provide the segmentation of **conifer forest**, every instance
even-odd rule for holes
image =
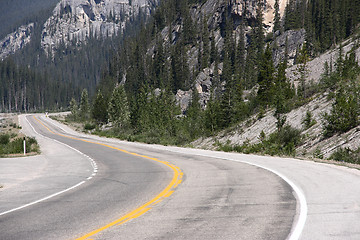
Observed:
[[[360,103],[358,77],[360,73],[358,63],[354,53],[343,54],[340,50],[338,58],[329,63],[318,84],[307,83],[307,63],[312,59],[337,46],[347,38],[359,38],[360,0],[289,0],[282,16],[279,11],[279,0],[275,1],[271,32],[264,25],[264,1],[257,1],[253,17],[248,17],[250,9],[245,3],[242,14],[233,14],[232,9],[233,1],[221,1],[220,20],[214,24],[212,15],[199,11],[208,1],[204,0],[163,0],[148,17],[141,16],[131,21],[127,30],[106,40],[92,39],[80,49],[76,44],[60,46],[55,56],[49,58],[37,47],[36,42],[40,35],[35,32],[35,42],[19,53],[0,62],[0,110],[4,112],[17,112],[70,110],[68,121],[86,122],[85,128],[101,135],[108,135],[132,141],[168,144],[186,144],[200,137],[212,135],[256,115],[261,117],[267,109],[273,109],[277,120],[278,132],[272,136],[280,150],[290,154],[299,142],[298,132],[285,124],[284,114],[306,103],[317,93],[328,91],[334,102],[331,112],[324,116],[324,137],[346,131],[359,124]],[[277,60],[274,55],[278,48],[275,38],[287,32],[305,29],[305,41],[302,47],[296,50],[295,64],[299,83],[296,87],[285,74],[290,66],[287,51]],[[196,83],[197,76],[210,70],[210,89],[200,90],[209,93],[206,99],[201,98]],[[185,109],[181,107],[176,97],[179,90],[190,93],[191,99]],[[39,29],[46,15],[36,17]],[[311,113],[306,123],[311,126]],[[294,135],[289,141],[285,135]],[[266,141],[259,148],[266,147]]]

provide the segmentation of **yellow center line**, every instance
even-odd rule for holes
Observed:
[[[174,173],[173,177],[171,181],[167,186],[167,187],[151,200],[139,207],[125,215],[114,221],[87,234],[75,240],[86,240],[84,239],[90,240],[89,237],[94,235],[98,233],[115,225],[120,225],[130,220],[138,217],[142,215],[151,209],[155,205],[160,202],[165,198],[170,196],[174,191],[175,188],[181,183],[181,179],[183,175],[183,173],[180,168],[166,161],[162,161],[156,158],[148,157],[148,156],[130,152],[122,149],[105,144],[91,141],[77,138],[68,136],[58,133],[56,133],[48,128],[46,125],[34,116],[33,116],[35,120],[39,122],[43,126],[50,132],[56,135],[71,139],[85,142],[100,145],[132,155],[139,157],[145,158],[151,160],[161,163],[172,169]]]

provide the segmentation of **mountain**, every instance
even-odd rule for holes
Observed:
[[[15,53],[16,51],[20,50],[24,47],[31,41],[31,37],[34,26],[34,22],[29,24],[20,26],[15,32],[7,35],[4,39],[0,41],[0,59],[3,59],[8,56]]]
[[[49,48],[54,53],[60,44],[68,45],[72,42],[78,45],[86,41],[89,37],[102,38],[108,38],[123,32],[127,23],[140,15],[149,16],[153,8],[158,4],[158,0],[135,0],[131,1],[125,0],[62,0],[55,8],[51,17],[45,22],[42,34],[41,45],[43,49],[49,53]]]
[[[15,32],[9,34],[1,41],[0,55],[3,60],[7,62],[6,58],[10,58],[10,66],[13,62],[21,68],[25,66],[37,73],[35,77],[45,75],[51,83],[72,86],[73,90],[63,98],[55,99],[56,93],[50,92],[46,97],[52,98],[44,102],[57,103],[50,108],[66,107],[72,97],[79,98],[80,94],[78,89],[87,88],[92,96],[100,79],[102,69],[106,67],[112,56],[112,52],[117,48],[125,36],[135,33],[140,25],[144,23],[158,2],[151,0],[135,0],[131,1],[117,0],[91,0],[87,1],[77,0],[62,0],[50,11],[45,11],[38,15],[30,17],[26,20],[27,24],[17,28]],[[15,97],[14,90],[24,91],[25,86],[13,83],[13,73],[0,78],[0,82],[3,86],[4,91],[0,95],[5,107],[2,111],[23,110],[31,110],[33,105],[26,103]],[[51,107],[43,103],[42,106]],[[40,97],[45,98],[45,94]],[[35,7],[38,5],[30,5]]]

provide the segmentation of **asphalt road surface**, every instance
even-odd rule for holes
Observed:
[[[21,124],[25,133],[36,137],[41,146],[42,155],[26,158],[0,159],[0,184],[5,185],[0,191],[0,240],[15,239],[277,239],[360,239],[360,174],[358,170],[300,160],[265,157],[124,142],[76,133],[67,127],[41,115],[36,115],[36,119],[32,116],[20,116]]]

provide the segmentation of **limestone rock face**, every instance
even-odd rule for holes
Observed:
[[[274,62],[275,65],[284,60],[285,54],[287,55],[288,61],[288,65],[292,66],[293,65],[294,65],[297,53],[302,47],[305,41],[306,32],[304,28],[299,30],[289,30],[285,32],[279,36],[275,39],[276,45],[276,47],[273,52]],[[287,54],[286,52],[287,49]]]
[[[68,44],[71,42],[77,44],[83,43],[90,37],[94,37],[98,38],[103,37],[110,37],[115,35],[124,30],[126,23],[132,18],[136,17],[140,11],[148,16],[151,10],[158,4],[159,0],[61,0],[54,9],[52,15],[45,23],[42,33],[41,46],[48,54],[55,51],[60,44]]]
[[[31,24],[20,26],[16,31],[12,33],[7,35],[4,39],[0,41],[0,60],[1,60],[26,46],[31,40],[32,32],[34,27],[34,23],[29,23]]]
[[[240,15],[244,12],[245,5],[247,4],[247,16],[244,16],[248,19],[255,19],[256,17],[256,12],[257,4],[258,0],[250,0],[246,1],[242,0],[231,0],[232,8],[232,10],[233,14]],[[273,28],[274,9],[275,1],[276,0],[263,0],[264,5],[263,3],[264,10],[263,8],[264,18],[264,25],[267,32],[271,32]],[[281,16],[283,16],[285,9],[288,0],[279,0],[279,11]]]

